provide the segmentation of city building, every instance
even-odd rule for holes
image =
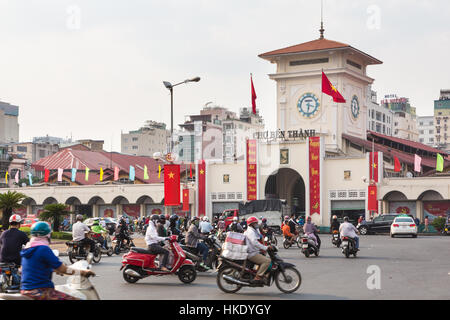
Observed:
[[[99,140],[85,139],[81,139],[83,140],[78,140],[75,142],[83,145],[89,148],[90,150],[95,151],[103,151],[104,141],[105,140]]]
[[[10,104],[5,102],[0,102],[0,143],[14,143],[19,141],[19,125],[18,123],[19,107]]]
[[[412,107],[409,102],[409,99],[404,97],[399,97],[395,94],[390,94],[385,96],[383,100],[381,100],[381,105],[393,111],[394,113],[394,123],[393,132],[392,136],[413,141],[419,141],[419,136],[417,128],[416,117],[416,108]]]
[[[434,109],[435,131],[435,141],[438,148],[443,150],[448,153],[450,152],[450,123],[449,119],[450,115],[450,90],[441,90],[439,100],[434,100]]]
[[[170,135],[170,131],[166,129],[166,124],[153,121],[146,121],[145,125],[139,129],[128,133],[121,133],[121,152],[128,154],[142,156],[153,156],[153,154],[157,152],[166,153],[168,149],[168,144]]]
[[[66,139],[58,137],[54,137],[47,135],[46,136],[40,137],[34,137],[33,139],[33,143],[40,143],[57,144],[61,147],[65,145],[69,145],[73,143],[73,142],[71,138]]]
[[[394,112],[388,108],[382,105],[378,104],[377,99],[377,94],[375,91],[371,90],[371,86],[369,86],[368,105],[368,122],[367,126],[368,130],[391,136],[393,135],[394,120]]]
[[[60,150],[58,144],[41,143],[25,142],[17,143],[10,144],[10,153],[15,155],[20,158],[26,159],[29,165],[39,160],[40,159],[56,153]]]
[[[434,116],[418,116],[417,119],[418,128],[419,136],[419,142],[423,143],[430,146],[434,146],[436,145],[435,140],[435,133]]]
[[[6,180],[6,174],[10,165],[12,158],[8,153],[8,145],[0,145],[0,187],[7,187]]]

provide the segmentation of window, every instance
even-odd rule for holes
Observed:
[[[418,140],[422,143],[425,141],[423,140],[425,139],[421,138]]]
[[[429,130],[429,134],[433,134],[434,132],[434,130]]]
[[[346,63],[356,68],[361,69],[362,67],[361,65],[357,63],[350,60],[345,61],[348,62]]]
[[[138,138],[137,137],[133,137],[132,140],[133,141],[138,141]]]
[[[138,148],[138,146],[132,146],[133,151],[134,150],[137,150]]]
[[[434,142],[434,138],[430,137],[432,138],[429,138],[429,142]]]
[[[46,152],[45,151],[47,150],[39,150],[39,157],[42,158],[46,157]]]
[[[424,130],[420,130],[419,132],[420,134],[424,134]]]
[[[17,146],[17,151],[20,152],[27,152],[27,146]]]
[[[224,174],[223,177],[223,183],[229,183],[230,181],[230,175],[228,174]]]
[[[419,122],[419,125],[422,126],[423,126],[423,122]]]
[[[323,63],[327,63],[329,62],[329,58],[320,58],[316,59],[310,59],[304,60],[290,61],[289,64],[291,66],[301,65],[316,64]]]
[[[386,118],[384,113],[383,116],[383,122],[386,122]]]

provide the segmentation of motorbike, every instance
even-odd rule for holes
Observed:
[[[276,245],[278,244],[276,236],[274,235],[274,231],[270,229],[263,229],[262,232],[265,240],[266,236],[268,238],[267,242],[267,246],[268,245],[278,246]]]
[[[226,293],[236,293],[243,287],[257,287],[270,286],[275,282],[278,289],[284,293],[293,293],[301,286],[301,275],[294,265],[289,263],[285,263],[277,254],[278,249],[274,248],[272,249],[268,249],[267,252],[272,262],[265,275],[262,283],[251,283],[255,276],[257,271],[254,264],[248,260],[244,260],[243,264],[241,260],[233,260],[223,257],[220,258],[220,264],[218,268],[217,278],[217,282],[219,289]]]
[[[67,252],[69,259],[72,264],[80,260],[84,260],[88,258],[90,253],[89,250],[89,246],[83,245],[81,241],[66,241],[67,248]],[[101,251],[101,244],[96,241],[92,261],[95,263],[99,263],[101,259],[102,252]],[[92,235],[87,236],[92,239]]]
[[[294,237],[291,244],[291,241],[285,237],[284,238],[283,242],[283,246],[285,249],[289,249],[292,245],[296,244],[300,249],[301,247],[301,238],[300,234],[295,236]]]
[[[123,237],[119,235],[116,235],[113,239],[112,241],[114,249],[114,253],[117,255],[121,254],[119,253],[127,252],[133,247],[135,247],[134,243],[130,236],[127,233],[127,235],[130,239],[129,244]]]
[[[334,230],[332,236],[331,240],[333,245],[337,247],[338,248],[340,247],[341,243],[340,235],[339,234],[337,230]]]
[[[16,293],[20,292],[20,287],[21,277],[19,273],[19,267],[15,263],[4,262],[6,263],[0,263],[0,292],[7,293]]]
[[[349,256],[353,254],[354,258],[355,257],[357,256],[357,252],[355,240],[353,238],[347,237],[343,237],[342,239],[342,243],[341,248],[342,246],[342,253],[346,256],[344,257],[349,258]]]
[[[209,250],[207,259],[205,264],[210,268],[217,268],[218,264],[218,259],[221,253],[222,248],[220,243],[217,238],[213,235],[209,235],[203,242],[208,246]],[[187,245],[181,245],[181,247],[184,251],[188,259],[192,260],[195,264],[196,271],[203,272],[208,271],[204,267],[200,265],[203,261],[202,257],[196,248],[185,246]]]
[[[151,276],[177,275],[180,281],[187,284],[193,282],[196,278],[197,275],[194,263],[189,259],[187,259],[186,254],[178,243],[176,234],[169,237],[169,258],[168,263],[170,271],[166,273],[159,268],[159,261],[156,259],[157,255],[152,254],[148,249],[135,247],[131,248],[129,253],[125,254],[122,259],[122,266],[120,269],[123,273],[124,280],[129,283],[134,283],[141,279]]]
[[[100,242],[100,238],[100,234],[93,234],[92,238],[94,238],[92,239],[100,244],[100,249],[102,254],[107,254],[108,256],[112,256],[114,253],[114,249],[112,243],[111,236],[110,238],[109,233],[103,233],[102,235],[104,240],[106,240],[106,244],[104,248],[103,246],[103,242]]]
[[[315,243],[314,239],[313,239],[306,235],[303,235],[301,238],[301,252],[306,256],[304,257],[309,257],[311,254],[315,254],[313,255],[317,256],[319,255],[319,249],[317,245]]]
[[[68,278],[65,285],[56,285],[55,290],[62,292],[74,297],[78,298],[82,300],[101,300],[94,286],[90,281],[88,277],[84,277],[80,275],[74,275],[72,276],[68,276]],[[31,297],[24,296],[19,293],[0,293],[0,300],[33,300]],[[74,270],[87,270],[91,268],[91,260],[82,260],[77,262],[70,266]],[[56,249],[55,251],[55,255],[59,255]]]

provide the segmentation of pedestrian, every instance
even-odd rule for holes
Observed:
[[[429,224],[429,219],[427,215],[424,220],[425,228],[425,232],[428,232],[429,230],[428,226]]]

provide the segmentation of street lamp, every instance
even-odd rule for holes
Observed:
[[[194,78],[185,80],[179,83],[173,85],[169,82],[165,81],[163,81],[164,86],[168,89],[169,89],[171,96],[171,136],[170,149],[170,153],[172,153],[173,149],[173,87],[174,87],[181,84],[191,82],[198,82],[200,81],[200,77],[196,77]]]

